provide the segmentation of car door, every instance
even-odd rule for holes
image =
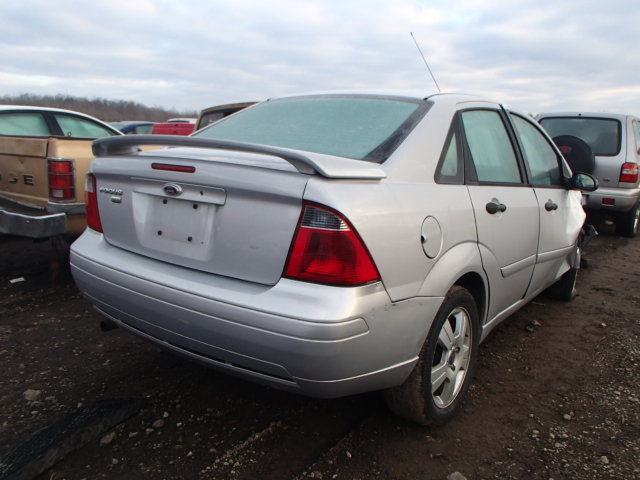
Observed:
[[[583,217],[580,192],[567,189],[564,185],[564,178],[569,172],[565,169],[563,160],[550,143],[548,139],[534,122],[510,111],[509,116],[516,133],[527,167],[531,183],[537,199],[540,223],[540,230],[538,252],[534,274],[528,291],[532,293],[538,291],[547,286],[550,280],[555,278],[569,255],[576,250],[575,241],[582,226]]]
[[[503,113],[497,109],[473,109],[461,111],[460,116],[465,142],[465,164],[468,190],[473,206],[477,228],[478,242],[484,269],[489,279],[489,309],[487,318],[488,322],[508,309],[525,295],[533,273],[537,252],[539,229],[538,206],[534,190],[527,185],[523,166],[519,159]]]

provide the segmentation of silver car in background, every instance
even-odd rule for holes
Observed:
[[[539,114],[536,118],[557,143],[573,170],[594,174],[600,185],[596,192],[584,196],[585,209],[593,220],[609,220],[615,222],[617,234],[633,238],[637,234],[640,215],[640,180],[639,173],[640,153],[640,119],[630,115],[606,113],[566,112]],[[579,154],[574,164],[572,158],[575,153]]]
[[[469,387],[477,363],[479,342],[501,321],[545,290],[564,300],[572,299],[580,257],[577,241],[585,216],[579,191],[596,189],[594,178],[583,174],[573,175],[552,141],[531,117],[491,101],[466,95],[381,92],[376,94],[346,92],[283,97],[259,103],[187,137],[132,136],[94,142],[95,159],[87,181],[89,229],[71,246],[72,275],[84,295],[108,321],[182,355],[229,373],[289,391],[327,398],[385,389],[389,405],[398,414],[423,424],[443,424],[456,414]]]

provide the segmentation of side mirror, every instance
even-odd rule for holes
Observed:
[[[586,192],[592,192],[596,190],[599,186],[598,182],[596,178],[590,174],[581,172],[575,172],[569,181],[569,189],[577,189]]]

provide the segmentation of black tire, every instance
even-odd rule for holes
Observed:
[[[458,412],[472,382],[478,362],[478,349],[481,330],[478,309],[474,299],[468,290],[455,285],[446,296],[435,318],[421,351],[416,366],[404,383],[385,392],[385,398],[390,409],[399,416],[423,425],[442,425],[450,421]],[[432,383],[432,374],[441,372],[438,381]],[[454,341],[448,341],[452,337],[446,333],[452,333],[457,331],[458,336]]]
[[[570,135],[561,135],[553,138],[554,143],[557,145],[573,172],[593,173],[595,166],[595,158],[592,150],[588,144],[578,137]]]
[[[616,233],[621,236],[632,238],[636,236],[638,230],[640,215],[640,204],[636,204],[630,211],[620,215],[615,219],[616,229]]]
[[[545,295],[550,298],[562,301],[571,301],[577,296],[576,285],[578,270],[578,268],[571,268],[566,272],[553,284],[545,290]]]

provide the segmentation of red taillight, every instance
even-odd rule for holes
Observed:
[[[303,205],[303,210],[285,268],[284,275],[289,278],[325,284],[353,286],[380,280],[380,275],[365,245],[355,230],[343,216],[325,207],[307,203]]]
[[[638,180],[639,169],[638,168],[638,164],[629,162],[625,162],[622,166],[620,177],[619,181],[626,183],[636,183]]]
[[[50,201],[72,201],[76,199],[75,186],[75,181],[73,161],[71,160],[48,159],[49,194]]]
[[[103,232],[97,201],[96,177],[91,173],[87,175],[86,182],[86,215],[88,227],[96,231]]]

